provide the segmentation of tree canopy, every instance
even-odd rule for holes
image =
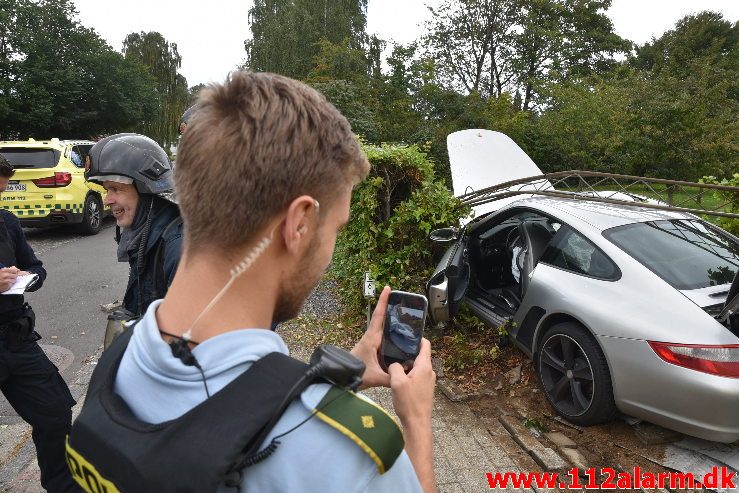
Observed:
[[[245,41],[246,57],[245,67],[255,71],[265,71],[278,73],[302,80],[307,77],[313,66],[314,59],[321,51],[321,39],[333,43],[347,42],[350,48],[362,48],[367,40],[365,31],[367,0],[256,0],[249,12],[251,38]]]
[[[435,163],[437,176],[449,179],[446,135],[468,127],[503,131],[523,147],[544,171],[578,168],[694,180],[709,174],[719,179],[731,176],[739,167],[739,25],[714,12],[697,12],[680,19],[672,29],[640,46],[618,37],[606,13],[611,0],[445,0],[429,11],[423,36],[405,46],[366,33],[367,0],[256,0],[249,13],[244,69],[277,72],[306,82],[319,90],[348,117],[356,133],[368,144],[397,143],[420,146]],[[203,84],[190,88],[179,71],[182,59],[176,43],[155,32],[130,33],[124,41],[123,54],[112,49],[95,31],[80,24],[72,0],[0,0],[0,138],[80,138],[125,131],[142,132],[166,146],[176,142],[180,114],[195,101]]]
[[[188,105],[189,93],[186,79],[178,71],[181,65],[182,59],[178,52],[176,43],[169,43],[159,32],[141,32],[128,34],[123,43],[123,51],[126,59],[145,67],[153,79],[157,96],[158,108],[154,116],[143,123],[141,132],[159,142],[165,147],[177,141],[179,120]]]
[[[92,30],[84,27],[74,20],[76,13],[73,3],[68,0],[0,0],[0,138],[81,138],[103,133],[133,129],[156,111],[156,96],[149,77],[143,67],[117,53]]]

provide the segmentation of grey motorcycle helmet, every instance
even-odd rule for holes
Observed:
[[[185,110],[180,120],[180,123],[178,129],[179,134],[182,135],[186,130],[190,120],[197,108],[197,104],[194,104]]]
[[[165,151],[153,140],[143,135],[130,133],[122,133],[107,137],[97,142],[91,149],[85,159],[85,178],[89,181],[99,184],[114,177],[125,177],[131,180],[140,194],[154,194],[169,199],[168,195],[174,191],[174,184],[173,168]]]

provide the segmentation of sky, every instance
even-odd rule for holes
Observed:
[[[249,0],[212,0],[208,2],[196,2],[192,0],[73,0],[79,13],[79,19],[83,25],[94,29],[116,50],[122,50],[122,42],[128,33],[142,31],[159,31],[168,41],[177,43],[182,60],[181,72],[187,79],[189,86],[223,80],[229,72],[238,66],[244,59],[243,41],[249,36],[248,12],[253,2]],[[704,10],[712,10],[722,13],[725,19],[735,22],[739,19],[739,0],[614,0],[607,14],[611,17],[617,34],[640,44],[660,35],[675,26],[676,21],[688,14]],[[406,44],[423,35],[423,24],[430,16],[427,5],[433,7],[440,4],[442,0],[368,0],[367,32],[386,40]]]

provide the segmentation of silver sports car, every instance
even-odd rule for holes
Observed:
[[[722,442],[739,440],[739,320],[730,318],[721,323],[716,317],[739,290],[739,254],[739,239],[689,213],[653,210],[635,206],[605,204],[573,199],[527,196],[485,205],[476,218],[462,227],[436,231],[435,239],[451,244],[427,285],[430,317],[437,323],[451,319],[463,301],[478,316],[493,328],[508,323],[510,338],[533,360],[546,396],[557,412],[573,423],[586,425],[610,421],[620,412],[695,436]],[[473,130],[449,135],[449,147],[455,193],[460,194],[477,187],[543,173],[510,138],[495,132]]]

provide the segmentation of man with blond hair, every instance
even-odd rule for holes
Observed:
[[[363,386],[389,386],[403,432],[391,418],[367,398],[325,383],[310,384],[289,405],[269,433],[257,444],[260,452],[237,463],[247,467],[236,472],[216,458],[225,447],[242,452],[244,443],[231,443],[240,429],[227,424],[237,416],[225,415],[236,385],[254,371],[269,372],[263,363],[276,354],[289,352],[279,336],[268,329],[272,323],[293,319],[331,261],[338,231],[349,221],[352,188],[368,174],[369,164],[344,117],[313,88],[279,75],[236,72],[223,85],[213,85],[201,93],[197,111],[181,140],[175,182],[185,230],[183,256],[165,300],[153,303],[127,340],[121,337],[103,356],[93,377],[84,408],[70,436],[68,459],[74,475],[89,492],[114,484],[121,491],[207,491],[204,485],[219,484],[218,492],[233,486],[245,491],[302,491],[379,492],[434,491],[431,420],[435,375],[431,367],[429,342],[424,339],[413,369],[408,374],[396,363],[385,374],[377,360],[390,288],[384,288],[367,332],[351,352],[364,363]],[[257,394],[241,395],[237,415],[255,414],[268,403]],[[130,444],[131,429],[140,433],[145,445]],[[190,447],[174,445],[180,439]],[[216,484],[204,481],[217,476]]]

